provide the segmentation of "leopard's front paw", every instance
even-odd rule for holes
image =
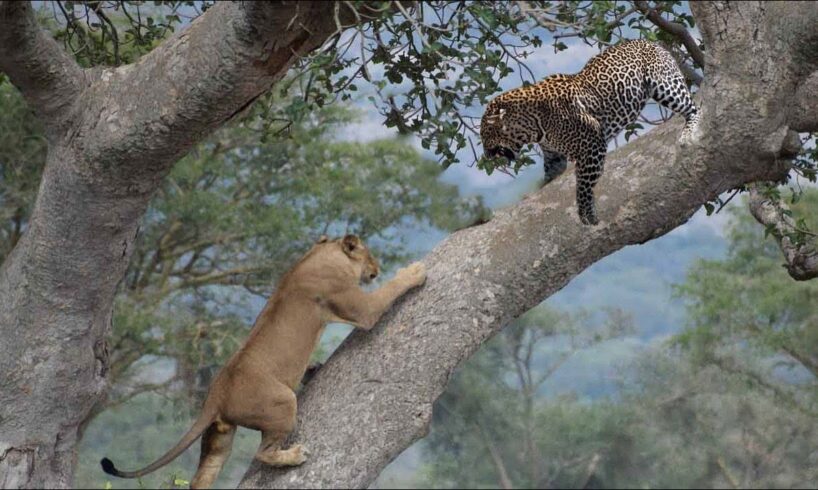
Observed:
[[[591,208],[580,208],[579,215],[580,221],[585,225],[598,225],[599,221],[594,208],[590,207]]]

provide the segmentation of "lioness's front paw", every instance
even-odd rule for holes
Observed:
[[[291,465],[295,466],[303,464],[306,460],[309,453],[308,449],[299,443],[298,445],[291,447],[292,455]]]
[[[423,284],[426,279],[426,269],[424,264],[419,261],[397,271],[397,276],[402,280],[404,280],[413,286],[418,286]]]

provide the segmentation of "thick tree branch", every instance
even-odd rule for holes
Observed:
[[[664,31],[676,37],[682,42],[697,65],[701,67],[705,67],[705,59],[702,51],[687,29],[681,24],[669,21],[662,17],[660,13],[650,7],[647,1],[635,1],[634,3],[638,10],[644,14],[652,23]]]
[[[774,201],[764,196],[757,186],[752,186],[749,193],[749,209],[754,218],[761,224],[772,229],[772,235],[777,241],[786,261],[786,268],[791,277],[800,281],[812,279],[818,276],[818,251],[815,239],[810,239],[805,243],[797,244],[789,237],[798,233],[798,229],[789,212],[789,207],[782,201]]]
[[[815,71],[801,83],[795,93],[795,96],[792,103],[793,107],[790,117],[790,125],[793,130],[800,132],[818,132],[818,71]]]
[[[302,55],[317,48],[341,27],[348,26],[356,13],[347,5],[322,2],[281,1],[277,2],[218,2],[186,29],[179,32],[132,65],[102,71],[83,103],[90,108],[79,132],[96,134],[94,140],[85,142],[83,151],[88,157],[85,162],[88,171],[107,176],[112,192],[131,194],[154,190],[172,164],[204,136],[242,112],[286,73],[287,69]],[[364,5],[358,8],[358,16],[367,11]]]
[[[747,2],[733,3],[691,3],[708,47],[708,75],[701,88],[702,134],[697,143],[683,149],[676,143],[682,124],[678,117],[608,155],[605,173],[596,189],[601,226],[583,227],[576,217],[574,179],[570,171],[516,205],[498,212],[491,222],[456,232],[437,246],[424,260],[429,272],[426,285],[400,301],[375,329],[366,333],[353,332],[300,395],[298,427],[291,439],[307,445],[312,455],[302,467],[279,471],[253,463],[241,487],[366,487],[387,463],[428,430],[432,407],[456,366],[512,320],[558,290],[589,265],[624,246],[647,242],[685,222],[703,203],[725,191],[749,182],[781,179],[789,170],[781,155],[788,138],[787,104],[801,79],[803,57],[817,54],[797,51],[802,34],[812,32],[818,17],[818,6],[808,3],[788,4]],[[786,26],[788,42],[782,42],[781,27]]]
[[[22,93],[50,133],[65,123],[70,108],[85,84],[85,77],[83,71],[67,53],[45,32],[38,26],[31,3],[27,1],[0,1],[0,69]]]

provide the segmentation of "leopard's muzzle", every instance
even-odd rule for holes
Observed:
[[[498,156],[501,156],[505,158],[509,161],[515,160],[516,156],[515,152],[508,148],[501,146],[496,146],[485,150],[485,155],[489,158],[494,158]]]

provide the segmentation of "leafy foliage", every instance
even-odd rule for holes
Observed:
[[[460,150],[470,149],[477,165],[491,174],[499,161],[482,159],[476,151],[480,108],[501,89],[501,81],[513,74],[524,84],[537,82],[544,74],[534,74],[526,60],[549,41],[555,53],[568,48],[564,39],[576,37],[592,45],[607,46],[626,38],[643,37],[663,41],[674,46],[682,64],[689,59],[676,38],[663,32],[647,20],[631,2],[542,2],[419,2],[413,10],[406,10],[398,3],[370,24],[341,32],[321,51],[303,60],[299,66],[308,87],[321,87],[323,92],[314,96],[306,90],[310,103],[320,106],[326,102],[322,93],[337,93],[343,98],[360,89],[355,81],[369,83],[375,93],[369,99],[377,105],[387,127],[396,127],[401,133],[418,133],[424,148],[433,150],[445,166],[461,162]],[[670,20],[690,26],[695,25],[692,16],[683,10],[681,2],[656,2],[655,9]],[[529,156],[523,156],[513,170],[534,162]]]
[[[814,355],[818,348],[818,333],[814,329],[815,319],[814,299],[818,291],[815,281],[793,282],[781,264],[780,251],[772,238],[767,236],[747,212],[733,207],[730,234],[731,245],[727,259],[723,261],[701,261],[690,271],[686,282],[676,288],[678,295],[687,300],[691,326],[675,340],[702,363],[729,363],[755,382],[766,383],[774,374],[804,377],[805,372],[818,377],[818,358]],[[807,226],[816,226],[815,211],[818,207],[818,192],[810,189],[793,208],[794,215],[802,216]],[[745,355],[760,356],[770,361],[762,371],[744,366],[741,361]],[[815,411],[814,391],[811,400],[799,400]],[[814,378],[810,383],[815,388]],[[735,351],[737,345],[743,347]]]
[[[173,33],[176,28],[205,11],[214,2],[208,1],[158,1],[149,3],[141,1],[88,1],[60,0],[41,5],[40,20],[55,32],[55,37],[69,52],[73,53],[79,64],[84,67],[101,65],[116,66],[132,63],[155,47],[163,40]]]
[[[345,2],[338,8],[353,9],[356,19],[369,18],[370,22],[344,26],[339,24],[337,32],[321,49],[306,56],[296,63],[291,83],[297,83],[304,98],[291,100],[293,107],[284,112],[311,110],[364,93],[378,109],[386,127],[395,128],[402,134],[417,134],[424,148],[433,150],[445,167],[463,160],[461,150],[471,150],[472,161],[489,173],[505,162],[484,159],[478,154],[480,108],[502,89],[501,81],[513,77],[523,84],[534,83],[545,75],[532,72],[527,59],[550,43],[554,53],[567,49],[571,37],[601,48],[632,37],[664,41],[691,72],[698,68],[679,40],[650,22],[632,1],[581,2],[576,0],[563,2],[538,1],[522,2],[418,2],[405,5],[399,2]],[[55,1],[43,8],[44,20],[57,29],[57,36],[84,66],[130,63],[208,7],[211,2],[168,1],[149,3],[121,0],[102,2]],[[658,1],[648,7],[669,21],[692,28],[696,23],[680,1]],[[511,171],[534,162],[530,155],[522,155]],[[627,136],[639,133],[644,128],[634,124]],[[279,87],[283,94],[289,90],[289,83]]]
[[[571,328],[572,318],[537,308],[530,317],[508,328],[464,365],[438,403],[431,433],[424,442],[423,472],[416,484],[420,487],[451,488],[656,488],[787,487],[814,484],[818,477],[814,467],[814,452],[810,449],[818,440],[813,414],[794,402],[782,403],[781,393],[800,392],[801,399],[811,388],[787,380],[771,379],[764,384],[754,383],[732,363],[703,363],[691,350],[656,346],[646,349],[631,366],[619,366],[623,381],[614,397],[592,397],[569,393],[561,394],[532,393],[514,374],[521,359],[545,359],[529,364],[531,380],[549,376],[566,351],[556,320]],[[520,351],[507,349],[509,338],[539,339]],[[580,334],[587,341],[578,348],[600,348],[593,335]],[[747,357],[743,366],[762,367],[763,356]],[[623,326],[622,317],[614,314],[609,323]],[[601,338],[617,338],[617,327]],[[521,358],[517,353],[534,352]]]

